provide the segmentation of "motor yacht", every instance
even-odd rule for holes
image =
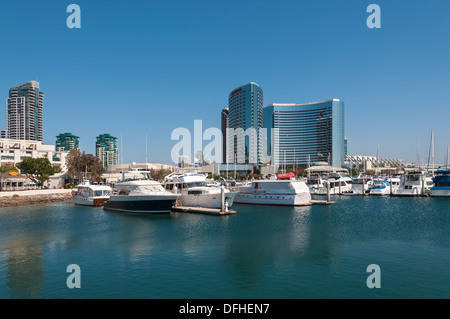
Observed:
[[[114,184],[112,194],[109,199],[104,205],[104,209],[123,212],[147,214],[166,213],[170,212],[173,205],[180,196],[180,194],[173,194],[172,192],[166,191],[160,183],[150,178],[150,171],[124,171],[120,180]]]
[[[163,184],[166,191],[181,195],[176,204],[180,206],[191,207],[216,208],[222,208],[222,191],[224,194],[224,204],[229,208],[232,206],[237,192],[231,192],[228,188],[220,186],[220,183],[208,183],[205,175],[194,173],[184,173],[182,174],[174,173],[165,177]]]
[[[423,171],[410,171],[403,175],[401,179],[400,185],[393,191],[392,195],[399,196],[426,196],[430,195],[430,190],[433,185],[433,181],[431,177],[429,177],[427,172]]]
[[[434,185],[431,189],[431,196],[436,197],[450,197],[450,170],[439,170],[434,173],[436,174],[434,178],[433,177]]]
[[[75,204],[80,205],[88,206],[92,206],[96,207],[101,206],[110,198],[111,192],[111,187],[106,185],[95,184],[91,184],[89,180],[85,179],[83,182],[78,185],[76,191],[72,191],[72,197]]]
[[[308,187],[305,182],[296,180],[253,180],[250,184],[239,187],[239,192],[236,196],[235,203],[249,204],[268,205],[293,206],[311,205],[311,195]]]

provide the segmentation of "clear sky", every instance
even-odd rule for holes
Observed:
[[[105,132],[123,139],[124,162],[144,162],[146,157],[146,134],[148,138],[148,162],[171,163],[170,151],[177,142],[170,139],[172,131],[180,126],[193,130],[194,120],[203,120],[203,128],[220,127],[220,110],[228,105],[228,95],[234,88],[252,81],[258,83],[264,91],[264,105],[275,103],[303,103],[338,98],[345,102],[345,134],[348,138],[348,154],[376,155],[379,148],[380,156],[415,161],[417,144],[421,161],[426,163],[431,131],[435,132],[435,162],[444,162],[450,137],[450,0],[395,1],[363,0],[270,1],[258,0],[127,1],[71,0],[24,1],[3,1],[0,5],[0,94],[1,106],[0,129],[6,129],[5,108],[9,88],[31,80],[37,80],[45,94],[44,107],[44,144],[54,144],[58,133],[70,132],[80,137],[81,150],[95,154],[95,137]],[[81,7],[81,29],[68,29],[66,7],[73,2]],[[366,7],[373,2],[381,7],[381,29],[368,29]]]

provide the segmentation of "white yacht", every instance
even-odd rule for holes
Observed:
[[[373,180],[372,176],[366,174],[360,173],[357,177],[353,179],[352,186],[352,190],[353,192],[361,195],[369,193],[371,188],[373,185]]]
[[[430,190],[433,185],[433,180],[429,177],[427,172],[421,171],[411,171],[402,176],[400,184],[393,192],[392,195],[399,196],[426,196],[430,194]]]
[[[192,207],[215,208],[221,209],[222,205],[222,189],[219,183],[209,183],[204,175],[195,173],[174,173],[165,177],[163,185],[166,190],[176,194],[180,194],[181,196],[177,203],[180,206]],[[223,189],[224,195],[224,204],[229,208],[232,206],[237,192],[233,192],[224,187]]]
[[[433,180],[434,181],[434,185],[431,189],[431,196],[436,197],[450,197],[450,170],[438,170]]]
[[[109,199],[104,205],[104,209],[132,213],[152,214],[155,213],[169,213],[172,207],[180,195],[166,191],[160,183],[150,178],[150,171],[136,171],[130,171],[122,172],[122,178],[117,182],[114,185],[112,194]]]
[[[333,174],[322,175],[316,174],[309,177],[307,181],[307,184],[312,195],[318,194],[319,195],[326,195],[328,191],[327,188],[327,183],[330,183],[330,194],[332,195],[348,193],[352,192],[352,184],[353,180],[349,177],[340,173],[331,173]]]
[[[373,186],[370,188],[369,195],[390,195],[391,190],[391,186],[389,181],[385,179],[378,179],[380,180],[376,180],[373,182]]]
[[[286,206],[292,206],[311,205],[311,195],[308,187],[305,182],[296,180],[255,180],[250,184],[239,187],[239,192],[236,197],[235,202],[245,204],[277,205]]]
[[[109,199],[111,194],[111,190],[112,190],[110,186],[104,185],[91,184],[86,178],[84,181],[77,186],[77,190],[72,192],[72,197],[75,204],[79,205],[92,206],[96,207],[101,206]]]

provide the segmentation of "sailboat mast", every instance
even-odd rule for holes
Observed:
[[[448,157],[450,154],[449,144],[447,144],[447,161],[445,163],[445,169],[448,169]]]
[[[148,156],[148,146],[147,133],[146,136],[146,168],[145,168],[147,171]]]
[[[431,135],[430,147],[429,151],[428,166],[431,164],[431,169],[433,175],[434,163],[434,130],[432,130]],[[431,160],[431,163],[430,162]]]
[[[418,150],[418,139],[416,135],[416,149],[417,163],[419,166],[420,169],[419,151]]]
[[[447,146],[447,151],[446,166],[447,171],[449,168],[449,157],[450,153],[449,144]]]

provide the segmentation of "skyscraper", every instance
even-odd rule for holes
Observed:
[[[118,164],[118,147],[117,138],[112,136],[109,134],[102,134],[96,137],[96,156],[101,160],[106,171],[113,165]]]
[[[236,158],[237,163],[248,164],[257,164],[262,162],[263,148],[263,139],[262,135],[263,121],[263,91],[259,85],[253,82],[251,82],[234,89],[229,95],[229,129],[227,135],[227,163],[234,163]]]
[[[227,130],[229,127],[229,108],[223,108],[221,114],[221,121],[222,141],[222,163],[227,163]]]
[[[268,152],[274,165],[293,165],[293,164],[306,166],[308,161],[313,162],[321,161],[328,162],[331,166],[341,167],[344,163],[345,158],[344,139],[344,103],[338,99],[333,99],[325,101],[308,103],[306,104],[271,104],[264,108],[264,128],[267,128],[269,146]]]
[[[79,144],[79,137],[74,135],[70,133],[61,133],[56,137],[56,141],[55,146],[56,144],[56,150],[63,151],[78,150],[80,149]]]
[[[6,134],[7,138],[21,140],[28,140],[43,141],[42,115],[43,99],[44,93],[39,90],[39,82],[31,81],[12,88],[9,91],[9,98],[7,98],[7,106],[6,110],[7,114],[7,127]]]

